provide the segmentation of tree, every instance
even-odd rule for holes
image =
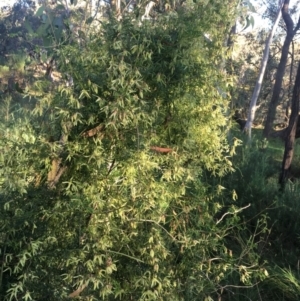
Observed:
[[[282,10],[282,16],[285,23],[287,32],[285,40],[282,48],[281,57],[277,70],[275,82],[273,89],[273,92],[269,107],[264,129],[263,133],[265,137],[269,137],[271,133],[276,113],[276,109],[279,99],[281,88],[288,56],[289,52],[289,47],[294,37],[300,26],[300,17],[294,29],[294,23],[289,13],[289,6],[290,0],[285,0]]]
[[[57,84],[46,79],[38,80],[28,93],[25,104],[8,97],[2,100],[0,111],[1,152],[0,161],[1,225],[0,240],[3,257],[1,264],[1,299],[8,300],[28,299],[63,300],[81,295],[81,300],[118,300],[197,300],[220,295],[227,288],[228,280],[235,274],[245,285],[263,277],[264,271],[252,256],[253,248],[232,252],[225,239],[233,229],[241,229],[237,214],[240,210],[234,204],[225,209],[217,199],[223,187],[213,185],[208,179],[217,178],[233,170],[229,157],[233,152],[226,138],[226,112],[229,104],[218,91],[219,86],[226,92],[227,78],[218,68],[225,52],[222,45],[234,16],[226,1],[210,1],[203,12],[202,5],[188,2],[184,10],[163,16],[154,23],[142,23],[126,15],[120,21],[112,16],[88,37],[82,37],[84,43],[70,42],[57,48],[57,65],[62,75],[69,74],[73,79],[73,85],[66,86],[62,80]]]
[[[282,188],[284,188],[285,183],[290,173],[290,170],[293,157],[295,140],[297,128],[299,113],[300,91],[300,63],[298,66],[297,75],[295,81],[293,92],[292,101],[292,106],[291,104],[292,109],[288,127],[286,131],[285,145],[285,149],[283,158],[282,167],[279,179],[279,183],[281,184]]]
[[[280,3],[277,15],[275,20],[271,31],[267,39],[262,59],[259,73],[257,81],[251,98],[250,105],[248,113],[247,121],[243,130],[247,132],[249,137],[249,140],[251,140],[251,130],[252,126],[255,116],[256,109],[256,105],[260,92],[268,60],[269,56],[271,42],[277,28],[281,16],[281,12],[282,4],[284,3]]]

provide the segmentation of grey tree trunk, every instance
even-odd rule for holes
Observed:
[[[282,50],[281,54],[281,58],[277,70],[276,77],[271,100],[269,107],[264,129],[263,134],[265,137],[269,137],[272,131],[276,113],[276,108],[278,104],[284,75],[288,56],[289,52],[289,48],[292,41],[296,33],[300,26],[300,17],[297,24],[294,30],[294,23],[289,13],[289,0],[285,0],[282,10],[282,16],[287,28],[287,33]]]
[[[258,78],[255,87],[254,91],[252,95],[249,109],[247,119],[247,121],[243,130],[248,133],[249,140],[251,140],[251,130],[254,119],[255,118],[256,108],[257,101],[260,93],[263,80],[268,60],[269,56],[271,42],[277,27],[281,16],[282,2],[279,7],[277,15],[271,31],[266,42],[266,43],[261,63],[261,65]]]

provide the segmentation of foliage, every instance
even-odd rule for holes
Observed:
[[[277,142],[257,139],[253,144],[237,147],[241,140],[227,137],[239,136],[238,132],[229,129],[228,111],[230,103],[229,90],[239,95],[237,101],[244,102],[240,90],[247,94],[251,85],[245,75],[255,73],[256,48],[244,66],[242,54],[225,63],[233,70],[225,74],[223,68],[227,50],[223,46],[236,16],[236,2],[215,0],[180,3],[161,3],[154,8],[150,20],[140,22],[143,6],[140,2],[133,13],[123,13],[121,19],[111,13],[105,18],[89,18],[83,8],[71,8],[66,18],[66,7],[48,4],[26,19],[27,34],[22,33],[22,40],[37,46],[34,50],[44,64],[54,57],[59,80],[52,81],[42,76],[35,77],[33,86],[28,85],[26,90],[14,89],[0,94],[0,155],[0,300],[63,300],[75,297],[81,300],[295,300],[299,296],[297,261],[299,257],[298,184],[292,181],[284,192],[278,193],[277,174],[282,154],[282,146]],[[26,59],[21,51],[10,57],[9,65],[31,66],[36,58]],[[52,30],[50,26],[63,17],[61,31]],[[240,83],[235,91],[231,75],[240,75]],[[269,65],[269,77],[271,82],[273,67]],[[23,75],[27,80],[29,75],[27,70]],[[271,83],[266,83],[266,95]]]
[[[278,185],[278,170],[280,170],[281,160],[283,153],[283,143],[274,139],[268,142],[261,138],[260,130],[256,130],[256,136],[251,145],[245,145],[237,149],[237,153],[232,162],[238,171],[227,175],[221,180],[221,185],[225,187],[228,195],[234,188],[239,206],[243,207],[251,204],[250,207],[240,213],[240,218],[245,227],[244,231],[237,232],[234,240],[229,240],[235,251],[241,245],[253,245],[259,263],[265,267],[269,276],[262,282],[247,291],[239,288],[232,288],[229,300],[243,300],[247,299],[254,300],[295,300],[299,297],[298,286],[299,266],[298,262],[299,254],[299,207],[298,203],[299,183],[297,179],[292,177],[285,190],[280,192]],[[229,199],[224,199],[224,205],[230,206],[234,202]],[[295,178],[298,171],[294,170]]]
[[[60,44],[56,51],[58,68],[63,76],[73,78],[69,86],[38,79],[22,103],[5,95],[2,100],[1,115],[1,187],[0,235],[1,249],[1,300],[62,300],[80,295],[82,300],[208,300],[221,294],[229,282],[248,285],[266,277],[266,271],[257,263],[253,242],[232,251],[225,238],[247,230],[239,221],[237,206],[224,207],[218,201],[222,186],[213,185],[209,179],[216,179],[233,170],[229,157],[234,151],[226,141],[228,101],[218,91],[226,91],[227,80],[219,67],[224,57],[223,38],[230,27],[231,12],[224,1],[211,1],[202,11],[202,5],[191,3],[181,12],[164,15],[154,23],[140,24],[129,16],[118,21],[112,17],[83,41]],[[250,239],[245,231],[242,241]]]

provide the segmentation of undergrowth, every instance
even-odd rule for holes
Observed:
[[[284,148],[284,143],[277,139],[267,141],[262,138],[260,131],[256,130],[251,145],[246,142],[246,138],[236,131],[238,138],[244,140],[243,145],[239,147],[233,161],[236,171],[226,176],[222,181],[222,185],[228,192],[222,201],[229,207],[235,202],[239,208],[246,208],[240,212],[241,225],[246,226],[246,230],[251,237],[257,253],[257,262],[265,264],[268,276],[265,280],[242,290],[238,288],[231,288],[230,293],[224,295],[223,300],[234,300],[287,301],[300,299],[300,237],[299,233],[300,225],[300,181],[298,173],[300,166],[299,158],[300,148],[296,146],[292,170],[293,177],[288,182],[283,192],[279,190],[278,180]],[[238,237],[228,238],[228,244],[237,248],[243,239],[240,233]],[[230,196],[233,191],[237,198],[234,202]]]

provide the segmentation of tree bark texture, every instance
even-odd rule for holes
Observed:
[[[294,23],[289,13],[289,4],[290,0],[285,0],[282,9],[282,16],[287,28],[287,33],[281,53],[281,58],[277,70],[274,87],[273,88],[273,92],[272,97],[270,102],[267,116],[263,133],[264,137],[269,137],[272,131],[273,127],[273,123],[275,119],[276,114],[276,110],[279,100],[284,75],[288,57],[290,45],[300,25],[300,17],[296,27],[294,30]]]
[[[289,117],[290,105],[290,101],[292,97],[292,87],[293,73],[294,69],[295,55],[295,48],[294,41],[292,41],[291,61],[290,67],[289,80],[288,97],[288,101],[287,101],[285,110],[286,112],[285,121],[287,121],[288,123]]]
[[[285,143],[285,148],[281,172],[279,178],[279,182],[283,188],[286,181],[289,175],[291,164],[293,157],[294,149],[294,145],[299,115],[300,87],[300,63],[299,63],[293,92],[291,109],[292,108],[291,114],[289,122],[289,125],[287,129]]]

